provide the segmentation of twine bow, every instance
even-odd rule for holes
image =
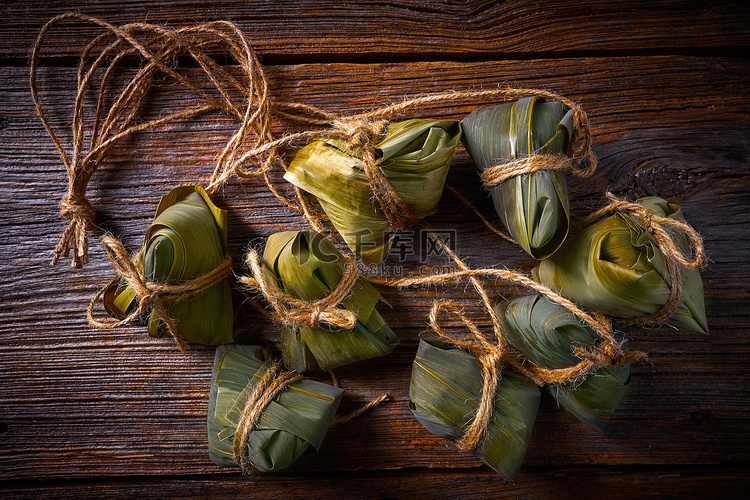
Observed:
[[[270,402],[289,385],[304,378],[299,374],[282,370],[282,363],[276,362],[267,370],[250,395],[239,420],[233,441],[233,456],[236,463],[241,467],[244,474],[250,474],[255,470],[249,457],[248,442],[250,435],[255,427],[263,412]]]
[[[345,254],[346,264],[343,275],[336,287],[325,297],[319,300],[311,302],[305,301],[287,294],[278,287],[265,279],[258,254],[255,250],[251,250],[246,257],[246,264],[251,269],[252,277],[243,276],[238,279],[241,283],[256,289],[263,294],[273,311],[270,315],[272,319],[278,323],[292,327],[305,326],[314,327],[324,323],[334,327],[345,329],[351,329],[355,327],[357,318],[354,312],[338,307],[351,291],[358,278],[357,266],[351,258]]]
[[[588,216],[581,225],[587,225],[607,214],[620,212],[626,214],[647,230],[653,237],[666,260],[669,274],[671,287],[669,298],[661,308],[652,314],[630,320],[634,324],[659,324],[665,321],[674,314],[682,299],[683,293],[683,274],[682,269],[700,269],[705,263],[706,257],[702,239],[695,229],[687,223],[667,217],[657,216],[653,211],[638,204],[620,199],[610,192],[606,192],[606,196],[611,203]],[[684,255],[675,243],[669,229],[682,231],[687,238],[691,248],[690,255]]]
[[[181,351],[187,350],[188,346],[181,337],[175,321],[169,315],[168,304],[188,299],[221,282],[229,275],[231,264],[231,258],[227,255],[215,269],[194,279],[174,284],[154,283],[149,281],[142,272],[139,265],[139,253],[131,257],[122,244],[116,239],[106,235],[101,241],[116,271],[117,275],[91,299],[87,312],[88,321],[94,327],[107,329],[122,326],[141,316],[149,308],[155,312],[165,324]],[[95,305],[109,287],[121,279],[124,280],[134,291],[139,298],[137,308],[123,319],[117,320],[111,318],[97,319],[94,313]]]

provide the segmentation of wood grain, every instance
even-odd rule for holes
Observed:
[[[470,60],[478,58],[531,58],[554,54],[631,54],[635,52],[696,54],[705,50],[716,55],[728,52],[741,54],[750,41],[747,26],[750,19],[750,9],[741,1],[688,2],[676,0],[658,2],[593,0],[561,3],[551,0],[539,0],[531,3],[521,0],[498,2],[483,0],[460,2],[445,0],[425,2],[419,0],[338,2],[329,0],[241,1],[214,2],[169,0],[161,2],[80,0],[74,5],[57,5],[41,0],[29,0],[21,4],[11,3],[2,8],[4,22],[0,31],[0,57],[27,58],[39,30],[53,16],[67,12],[76,12],[102,18],[111,23],[148,22],[170,26],[220,19],[233,21],[246,32],[257,50],[270,62],[328,61],[437,60]],[[98,32],[86,23],[72,23],[57,31],[56,41],[47,48],[46,53],[58,57],[77,56],[84,40],[89,40]]]
[[[205,422],[213,349],[204,347],[182,355],[168,339],[150,339],[142,325],[94,332],[83,317],[88,300],[113,272],[96,238],[108,230],[135,250],[161,196],[176,183],[208,179],[215,157],[238,123],[220,113],[143,133],[117,148],[92,179],[88,193],[97,213],[97,229],[91,234],[90,263],[82,270],[48,264],[64,224],[57,212],[67,181],[59,157],[36,116],[28,91],[28,67],[15,61],[52,11],[37,1],[14,7],[0,31],[0,84],[0,447],[0,486],[4,497],[95,496],[269,496],[331,498],[345,490],[352,498],[420,496],[450,498],[558,498],[577,497],[581,483],[596,497],[693,496],[710,493],[734,496],[748,485],[744,472],[750,447],[750,332],[746,319],[750,314],[750,64],[747,58],[685,54],[685,46],[716,50],[749,44],[745,11],[732,12],[730,3],[707,6],[673,1],[661,12],[649,2],[576,2],[563,9],[539,1],[540,21],[526,15],[521,28],[504,37],[509,15],[530,11],[526,2],[479,5],[387,3],[342,10],[339,20],[330,9],[300,2],[282,7],[231,5],[226,10],[258,39],[261,53],[300,64],[268,65],[271,93],[279,99],[316,105],[343,114],[383,105],[409,95],[510,85],[550,89],[578,101],[589,114],[601,168],[591,178],[569,182],[574,221],[602,205],[607,189],[627,198],[657,194],[681,204],[688,220],[703,234],[711,262],[703,274],[710,334],[623,326],[633,348],[648,352],[650,363],[634,368],[628,396],[603,433],[590,431],[545,395],[517,485],[506,484],[480,462],[420,427],[407,408],[409,373],[419,339],[427,336],[427,313],[435,297],[461,300],[484,328],[490,327],[464,285],[382,291],[393,307],[382,312],[402,341],[392,355],[336,371],[344,387],[351,390],[344,403],[350,409],[385,391],[392,399],[355,421],[331,429],[319,454],[305,457],[281,475],[249,479],[211,464],[206,451]],[[302,217],[288,210],[258,181],[235,182],[224,187],[216,202],[230,212],[230,252],[239,263],[246,248],[277,230],[307,227]],[[473,266],[502,266],[529,272],[533,264],[520,250],[489,234],[477,217],[446,192],[430,226],[457,231],[457,251]],[[69,60],[92,32],[82,28],[60,37],[49,49],[50,58],[40,74],[44,103],[67,143],[76,72]],[[119,22],[147,19],[169,24],[185,20],[176,3],[80,4],[77,8]],[[488,214],[494,213],[467,155],[459,149],[447,181]],[[177,111],[191,98],[173,85],[156,87],[143,117]],[[246,333],[276,343],[275,327],[249,306],[243,307]],[[415,116],[460,117],[484,101],[418,109]],[[419,273],[420,258],[391,256],[384,264]],[[193,4],[194,19],[222,18],[224,11],[207,4]],[[377,32],[377,14],[395,18],[388,33]],[[588,8],[588,21],[574,37],[569,26]],[[361,64],[331,60],[369,60],[387,54],[388,62]],[[636,27],[625,28],[643,11],[652,15]],[[542,28],[555,21],[569,27],[559,32]],[[276,121],[276,134],[296,129]],[[508,52],[519,57],[514,62],[495,55]],[[497,293],[513,293],[516,288],[499,286]],[[604,58],[598,51],[623,51]],[[438,257],[430,265],[451,265]],[[459,324],[445,321],[459,335]],[[664,29],[672,15],[674,30]]]
[[[10,496],[23,499],[37,499],[58,498],[62,491],[79,497],[94,498],[119,498],[125,496],[173,497],[178,490],[181,498],[205,498],[211,496],[252,498],[331,499],[330,492],[346,491],[346,497],[353,500],[376,498],[423,498],[450,499],[478,498],[546,500],[550,498],[574,500],[580,498],[582,487],[590,497],[604,497],[614,500],[629,500],[633,498],[690,498],[689,492],[704,491],[709,484],[714,495],[729,497],[746,486],[745,471],[739,467],[707,467],[700,472],[682,468],[652,468],[648,471],[614,470],[602,467],[589,468],[585,473],[579,468],[529,468],[515,485],[505,483],[490,471],[476,470],[438,471],[433,470],[391,471],[376,477],[369,473],[352,473],[334,476],[320,475],[271,476],[250,478],[238,476],[212,476],[154,479],[139,479],[136,483],[123,481],[103,482],[49,482],[45,484],[29,486],[13,485],[4,492]]]

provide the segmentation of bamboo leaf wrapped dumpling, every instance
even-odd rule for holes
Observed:
[[[202,187],[188,183],[174,189],[160,200],[154,220],[148,228],[138,264],[145,277],[154,283],[177,284],[199,277],[215,269],[226,258],[227,230],[227,216],[225,211],[216,207]],[[167,311],[176,326],[180,338],[208,345],[231,343],[234,337],[232,296],[228,281],[224,280],[191,298],[167,304]],[[104,290],[104,306],[107,313],[122,320],[139,299],[131,286],[118,283],[113,283]],[[149,334],[153,337],[161,337],[166,332],[162,320],[156,312],[152,311],[148,323]]]
[[[510,161],[538,154],[564,155],[574,130],[574,112],[558,100],[549,102],[538,96],[522,98],[518,101],[475,110],[462,120],[463,136],[461,140],[480,172]],[[564,174],[555,170],[544,170],[513,177],[492,188],[491,192],[495,208],[505,227],[516,242],[535,259],[544,259],[555,252],[566,238],[569,228],[569,207],[567,183]]]
[[[357,321],[353,329],[337,329],[321,324],[317,326],[291,326],[281,323],[280,330],[282,351],[284,363],[287,369],[302,372],[308,370],[330,370],[343,365],[388,354],[399,344],[398,338],[375,308],[382,299],[378,291],[368,282],[362,278],[358,278],[349,295],[341,303],[343,308],[355,313]],[[264,276],[284,292],[305,301],[319,300],[331,293],[343,276],[343,258],[339,251],[323,236],[313,231],[289,231],[270,235],[267,241],[262,260]]]
[[[422,425],[433,434],[450,439],[459,439],[478,410],[483,385],[482,370],[479,360],[473,355],[463,350],[442,344],[421,340],[413,366],[409,395],[410,399],[410,409]],[[532,381],[506,368],[502,373],[494,397],[493,412],[483,438],[473,451],[479,458],[510,482],[515,481],[527,447],[540,402],[540,391]]]
[[[362,151],[350,151],[343,140],[330,139],[316,141],[301,149],[289,166],[284,178],[301,189],[315,196],[335,227],[349,247],[367,265],[380,263],[387,255],[392,243],[392,228],[381,210],[375,202],[368,178],[363,169]],[[441,196],[452,157],[461,135],[459,121],[443,120],[413,119],[390,124],[386,129],[384,140],[375,145],[377,155],[376,162],[396,193],[417,218],[423,218],[434,213]]]
[[[302,379],[293,382],[275,397],[265,408],[247,438],[247,455],[254,468],[262,472],[275,472],[288,467],[307,451],[318,450],[336,413],[344,391],[339,388],[318,382]],[[234,440],[240,418],[251,395],[272,364],[261,347],[231,344],[219,346],[216,351],[209,396],[208,425],[209,456],[214,463],[223,466],[235,466],[234,451]]]
[[[581,305],[614,317],[629,319],[652,314],[666,303],[671,291],[671,282],[666,259],[649,232],[628,214],[620,212],[595,222],[567,240],[557,252],[533,270],[534,277],[562,295]],[[677,327],[699,332],[708,332],[701,276],[697,269],[684,269],[682,282],[683,296],[675,312],[668,318],[667,323]],[[653,211],[655,215],[680,221],[684,220],[679,206],[657,197],[638,199],[637,204]],[[686,236],[681,230],[669,229],[674,242],[681,252],[686,254],[691,250]]]
[[[537,294],[518,297],[499,303],[494,307],[504,326],[504,331],[509,342],[530,361],[540,367],[552,370],[574,366],[581,360],[575,353],[576,348],[586,348],[597,342],[598,336],[596,332],[563,306]],[[602,430],[622,399],[629,383],[630,366],[626,364],[616,366],[603,367],[577,383],[548,385],[549,391],[561,406],[594,429]]]

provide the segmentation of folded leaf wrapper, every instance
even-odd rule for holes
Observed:
[[[438,343],[432,343],[421,340],[413,366],[409,395],[411,410],[420,423],[433,434],[453,440],[460,438],[477,411],[483,385],[481,365],[475,356],[463,350]],[[509,481],[515,481],[527,447],[540,402],[540,393],[538,387],[528,379],[506,368],[502,373],[494,398],[493,412],[482,440],[474,451],[479,458]]]
[[[392,241],[392,228],[375,201],[368,179],[363,169],[362,151],[349,151],[342,140],[323,140],[313,142],[299,151],[283,178],[301,189],[315,196],[337,230],[350,248],[367,264],[379,264],[388,254]],[[448,170],[456,147],[460,139],[461,129],[459,122],[450,120],[412,119],[391,124],[387,127],[385,138],[375,145],[378,165],[396,193],[417,218],[423,218],[434,213],[441,197]]]
[[[521,99],[515,102],[475,110],[462,120],[463,135],[462,141],[467,151],[480,170],[484,171],[512,160],[539,154],[555,154],[564,155],[574,128],[573,111],[559,101],[546,102],[543,98],[536,96]],[[495,209],[509,233],[524,250],[536,259],[543,259],[554,253],[566,238],[569,228],[569,206],[567,184],[563,174],[554,170],[545,170],[516,176],[490,189]]]
[[[336,413],[344,391],[339,388],[309,380],[294,381],[275,397],[264,410],[248,439],[249,458],[255,468],[262,472],[274,472],[289,467],[305,452],[318,450]],[[272,364],[261,347],[231,344],[219,346],[216,351],[209,396],[208,425],[209,456],[216,465],[226,466],[236,465],[233,456],[233,439],[242,413],[252,392]]]
[[[355,327],[349,330],[332,328],[322,324],[313,327],[280,325],[283,360],[287,369],[302,372],[308,370],[330,370],[343,365],[388,354],[399,344],[398,338],[375,308],[382,299],[378,291],[366,280],[359,278],[354,285],[348,297],[343,300],[341,307],[355,313],[357,319]],[[263,255],[263,270],[265,278],[288,294],[309,302],[321,299],[331,293],[343,276],[343,256],[325,237],[313,231],[290,231],[270,235],[267,241]]]
[[[205,191],[200,186],[189,184],[177,187],[161,199],[154,220],[147,230],[144,245],[140,253],[139,266],[146,278],[153,283],[176,284],[199,277],[215,269],[225,259],[227,239],[227,214],[214,205]],[[217,345],[232,342],[234,337],[233,326],[233,307],[229,282],[225,280],[220,283],[210,287],[197,296],[168,305],[169,316],[175,321],[180,338],[208,345]],[[138,299],[132,287],[113,282],[104,292],[104,306],[107,313],[119,319],[123,318]],[[152,312],[149,321],[149,335],[160,338],[166,330],[157,314]]]
[[[671,283],[666,260],[650,233],[625,213],[618,213],[591,224],[567,240],[560,250],[533,270],[534,277],[562,295],[581,305],[614,317],[630,319],[645,316],[653,313],[665,304],[670,294]],[[666,322],[677,327],[699,332],[708,332],[701,275],[697,269],[683,269],[683,297],[675,313]],[[652,210],[655,215],[683,221],[680,206],[656,197],[649,197],[636,201],[639,205]],[[684,232],[670,228],[669,232],[680,251],[687,253],[690,248]]]
[[[564,307],[551,301],[540,295],[529,295],[502,301],[494,307],[503,322],[504,331],[509,342],[534,364],[545,369],[558,369],[574,366],[582,360],[575,353],[576,348],[588,348],[598,340],[598,334]],[[630,371],[628,364],[618,366],[604,367],[589,375],[583,380],[568,384],[550,384],[548,388],[559,404],[586,424],[595,429],[602,430],[620,403],[627,389]]]

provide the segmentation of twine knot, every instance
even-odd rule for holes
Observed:
[[[244,474],[251,474],[255,470],[249,457],[248,440],[263,412],[270,402],[287,387],[291,384],[303,378],[300,374],[282,370],[282,364],[278,362],[269,367],[248,398],[247,402],[238,422],[233,441],[233,457],[235,461],[241,468]]]
[[[342,329],[353,329],[356,325],[357,318],[354,312],[338,307],[341,303],[350,293],[358,278],[356,265],[350,257],[344,256],[347,262],[342,276],[336,287],[325,298],[312,302],[305,301],[288,294],[265,278],[257,251],[253,250],[247,254],[245,262],[252,272],[252,276],[242,276],[238,281],[261,292],[272,309],[270,316],[275,322],[294,328],[301,326],[315,327],[323,324]]]
[[[409,209],[390,183],[377,163],[376,158],[375,143],[386,127],[388,122],[384,120],[378,120],[368,121],[356,119],[340,119],[333,122],[334,129],[343,132],[349,150],[362,150],[363,169],[370,185],[371,190],[380,209],[392,228],[398,230],[418,225],[418,217]]]
[[[67,257],[73,251],[72,267],[80,268],[88,262],[87,244],[88,240],[87,231],[94,227],[95,211],[86,196],[75,192],[71,189],[61,200],[60,216],[70,221],[55,249],[51,265],[55,265],[61,256]]]
[[[102,243],[116,272],[116,276],[91,299],[87,313],[89,323],[94,327],[107,329],[122,326],[141,316],[147,309],[151,308],[165,324],[181,351],[187,350],[187,345],[180,335],[175,322],[169,315],[168,303],[184,300],[198,295],[207,289],[221,282],[229,275],[231,264],[231,257],[226,256],[217,267],[205,274],[193,279],[172,284],[168,283],[153,283],[140,271],[139,260],[139,254],[130,256],[124,246],[116,239],[109,236],[102,237]],[[116,320],[109,318],[101,320],[97,319],[94,314],[94,307],[97,301],[102,297],[106,290],[120,279],[124,280],[134,291],[138,297],[138,305],[136,309],[121,320]]]
[[[378,120],[370,121],[354,119],[340,119],[333,122],[333,127],[344,134],[348,149],[353,150],[364,149],[370,147],[374,147],[382,133],[384,132],[388,123],[386,120]]]
[[[91,229],[94,226],[95,210],[85,195],[77,193],[69,192],[64,195],[61,201],[60,217],[70,220],[80,219],[87,229]]]
[[[311,311],[309,321],[309,326],[314,327],[320,323],[320,319],[324,309],[319,305],[311,308]]]

